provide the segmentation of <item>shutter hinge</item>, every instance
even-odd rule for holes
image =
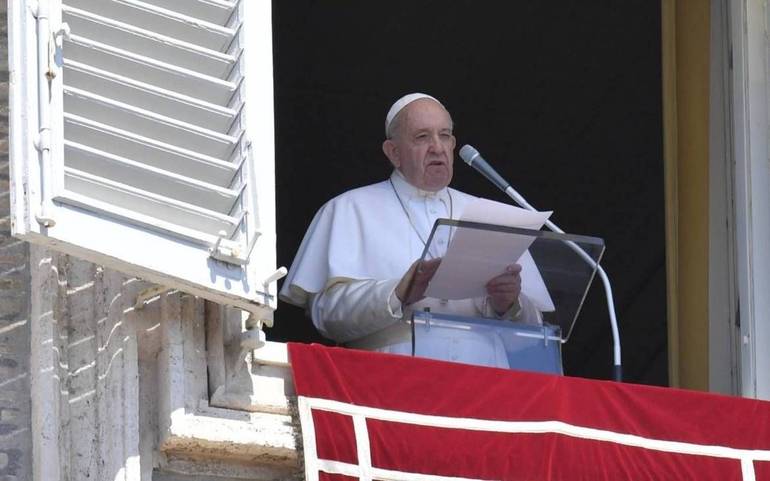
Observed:
[[[218,233],[217,238],[213,245],[209,248],[210,256],[217,260],[231,264],[242,266],[248,264],[251,253],[261,232],[257,231],[254,232],[251,240],[246,248],[242,245],[232,243],[227,238],[227,232],[223,230]]]
[[[37,20],[38,30],[38,42],[46,42],[47,58],[47,66],[45,76],[50,81],[56,77],[57,73],[56,55],[57,49],[62,48],[64,39],[70,39],[71,30],[69,26],[66,22],[61,23],[58,29],[50,26],[50,5],[49,0],[32,1],[28,7],[33,17]],[[38,51],[42,53],[42,49]]]
[[[49,41],[48,58],[48,68],[46,74],[46,76],[50,82],[55,78],[59,69],[56,60],[56,55],[57,51],[63,48],[63,43],[64,39],[69,40],[71,29],[67,23],[62,23],[58,29],[51,31],[51,36]]]

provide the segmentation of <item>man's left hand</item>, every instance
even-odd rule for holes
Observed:
[[[408,305],[423,299],[425,291],[429,283],[441,262],[441,258],[427,260],[418,260],[413,263],[397,285],[394,293],[403,305]]]
[[[521,290],[521,272],[522,268],[518,263],[507,266],[504,273],[491,279],[486,285],[486,288],[490,304],[494,310],[499,316],[506,312],[518,301]]]

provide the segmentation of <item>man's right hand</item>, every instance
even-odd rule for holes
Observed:
[[[415,261],[401,279],[395,289],[395,294],[405,307],[424,298],[424,294],[430,281],[435,273],[441,261],[441,258],[423,261]],[[407,293],[410,286],[411,281],[411,290]]]

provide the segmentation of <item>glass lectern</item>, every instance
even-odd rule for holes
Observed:
[[[568,341],[604,250],[604,242],[599,238],[444,219],[440,219],[435,223],[417,267],[436,271],[426,285],[413,282],[409,285],[407,298],[425,299],[412,304],[404,313],[407,321],[411,323],[412,355],[466,363],[562,374],[561,345]],[[485,284],[505,271],[506,265],[517,264],[521,266],[521,295],[508,312],[497,313],[487,300]],[[472,310],[458,312],[458,306],[473,306]],[[460,348],[451,350],[450,343],[459,344]],[[451,356],[443,353],[454,352]]]

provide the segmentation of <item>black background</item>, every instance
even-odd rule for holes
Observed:
[[[384,180],[391,169],[381,150],[385,114],[394,100],[408,92],[426,92],[441,100],[453,116],[458,145],[473,144],[539,210],[554,210],[553,220],[568,232],[602,237],[607,246],[603,264],[613,283],[622,339],[625,377],[628,381],[667,385],[665,263],[659,2],[646,0],[591,2],[556,0],[546,2],[450,1],[339,1],[283,0],[273,2],[276,106],[276,150],[279,265],[289,266],[314,212],[328,199],[350,188]],[[610,378],[612,360],[611,339],[603,289],[596,279],[571,340],[563,349],[566,374],[597,378]],[[269,340],[323,341],[301,310],[281,302]],[[453,188],[504,202],[510,201],[456,158]]]

